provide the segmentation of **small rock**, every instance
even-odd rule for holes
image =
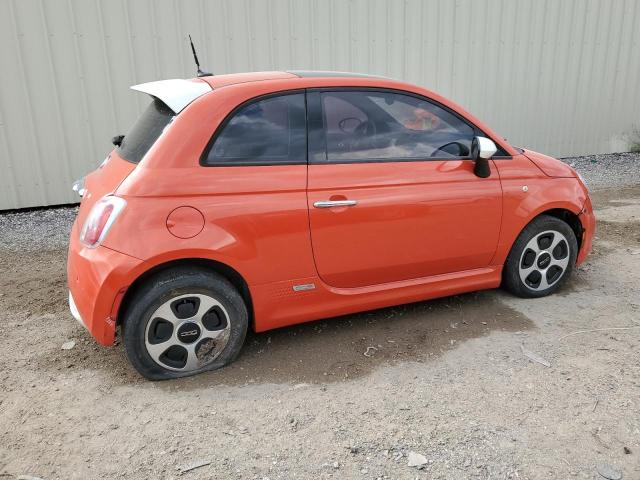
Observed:
[[[612,466],[607,464],[599,464],[596,468],[599,474],[604,478],[611,480],[621,480],[623,477],[622,472],[616,469]]]
[[[428,462],[427,458],[424,455],[411,451],[408,456],[408,467],[414,467],[419,469],[424,467]]]
[[[72,341],[68,341],[62,344],[61,349],[64,350],[70,350],[74,348],[76,343],[74,342],[76,341],[70,340]]]
[[[630,454],[632,453],[630,448],[626,446],[623,449],[624,453],[626,454]]]
[[[375,347],[369,346],[363,354],[364,356],[369,357],[373,356],[375,352],[378,349]]]

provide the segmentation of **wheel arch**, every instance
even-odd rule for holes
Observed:
[[[253,303],[250,290],[246,281],[242,275],[234,268],[222,262],[207,258],[194,257],[190,258],[183,258],[166,261],[153,266],[140,274],[136,278],[127,288],[118,307],[117,311],[116,324],[118,325],[122,324],[124,315],[131,301],[141,286],[147,281],[160,273],[170,269],[182,267],[195,267],[205,269],[216,273],[220,275],[230,282],[238,291],[245,302],[249,316],[250,325],[253,327],[254,323],[254,314]]]
[[[582,245],[584,229],[578,215],[572,211],[565,208],[552,208],[539,213],[526,225],[528,225],[533,221],[543,215],[551,216],[559,219],[568,224],[569,226],[575,234],[579,251]]]
[[[576,236],[576,239],[579,252],[582,245],[584,230],[578,214],[568,208],[560,207],[553,208],[549,208],[545,210],[541,210],[531,217],[531,219],[519,229],[512,239],[507,245],[508,246],[504,254],[503,260],[505,263],[516,242],[522,232],[534,221],[538,218],[545,215],[557,218],[568,224]]]

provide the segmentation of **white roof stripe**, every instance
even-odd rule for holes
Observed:
[[[193,101],[197,98],[211,91],[211,87],[207,82],[179,79],[170,79],[145,83],[129,87],[134,90],[149,94],[160,99],[177,114]]]

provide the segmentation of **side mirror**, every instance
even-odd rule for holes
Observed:
[[[474,174],[481,178],[486,178],[490,176],[490,169],[488,161],[496,152],[497,148],[494,142],[486,137],[476,136],[472,142],[472,147],[471,151],[472,157],[475,161]]]

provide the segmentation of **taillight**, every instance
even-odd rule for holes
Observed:
[[[113,223],[126,205],[126,200],[115,196],[105,196],[94,205],[85,221],[80,234],[80,239],[87,247],[94,248],[101,244]]]

